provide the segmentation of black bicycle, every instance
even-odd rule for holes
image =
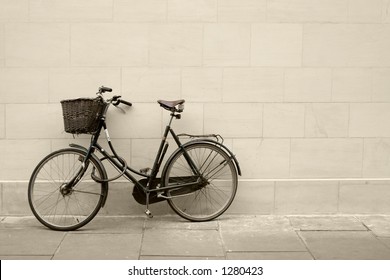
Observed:
[[[179,215],[187,220],[199,222],[212,220],[226,211],[231,204],[237,191],[238,177],[241,173],[237,159],[229,149],[223,145],[223,138],[218,135],[194,135],[184,134],[176,135],[171,126],[173,119],[180,119],[184,106],[185,100],[168,101],[158,100],[159,105],[170,112],[170,119],[164,133],[152,168],[145,168],[137,171],[128,166],[125,160],[117,154],[111,142],[106,123],[106,113],[111,104],[115,106],[122,104],[132,106],[130,102],[124,100],[118,95],[106,100],[102,95],[106,92],[112,92],[111,88],[101,86],[95,99],[83,98],[61,101],[63,111],[65,131],[74,134],[92,134],[89,148],[70,143],[70,147],[55,151],[48,155],[37,165],[30,178],[28,189],[28,201],[34,215],[42,224],[54,230],[75,230],[89,223],[105,204],[108,193],[109,182],[124,177],[134,183],[133,196],[137,202],[146,206],[145,214],[152,218],[148,205],[167,200],[171,208]],[[157,177],[169,145],[167,138],[170,133],[178,147],[168,159],[161,173],[161,177]],[[117,169],[119,174],[112,178],[108,178],[106,170],[102,163],[105,159]],[[107,152],[98,142],[102,128],[104,130],[111,153]],[[179,137],[192,138],[189,142],[182,143]],[[139,175],[141,179],[134,178]],[[100,152],[100,158],[96,152]]]

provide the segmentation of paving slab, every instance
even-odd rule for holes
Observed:
[[[221,233],[227,252],[236,251],[306,251],[305,247],[291,225],[289,219],[283,216],[271,216],[265,215],[263,216],[234,216],[226,217],[219,221],[220,225]]]
[[[256,251],[304,251],[306,250],[305,246],[300,239],[296,232],[292,231],[247,231],[247,232],[240,230],[235,231],[229,230],[230,231],[222,230],[222,236],[227,252],[238,251],[243,251],[247,252]]]
[[[350,230],[355,231],[367,231],[367,229],[361,221],[356,218],[352,216],[291,216],[290,218],[291,224],[295,230],[306,231],[346,231]]]
[[[222,230],[232,230],[236,231],[240,230],[244,232],[249,231],[293,231],[293,229],[288,218],[284,216],[272,216],[268,215],[252,216],[235,216],[225,216],[219,219],[219,223]]]
[[[86,234],[68,233],[62,242],[55,254],[53,259],[72,260],[115,260],[138,259],[142,240],[142,234],[108,234],[104,233],[98,234]]]
[[[227,259],[230,260],[312,260],[313,258],[309,252],[228,252],[227,255]]]
[[[193,222],[185,220],[176,215],[174,216],[161,216],[155,217],[151,219],[146,219],[145,226],[146,229],[172,229],[195,230],[218,230],[219,226],[218,221],[216,220],[205,222]]]
[[[29,228],[28,230],[24,229],[4,229],[0,230],[0,255],[8,256],[13,255],[18,256],[41,255],[53,255],[57,249],[61,241],[64,237],[65,233],[59,232],[43,229],[35,229]]]
[[[224,260],[226,259],[225,256],[140,256],[140,260]]]
[[[357,231],[302,231],[304,232],[299,232],[307,246],[308,249],[314,257],[315,259],[326,260],[390,260],[390,249],[377,239],[371,232]]]
[[[390,237],[390,217],[388,216],[358,216],[358,217],[365,225],[368,228],[377,236],[384,237]]]
[[[378,241],[379,240],[389,248],[390,248],[390,237],[378,237]]]
[[[4,218],[0,223],[0,230],[3,229],[9,229],[7,228],[14,229],[23,229],[27,228],[40,229],[47,229],[47,227],[46,227],[39,222],[34,216],[7,216],[9,217],[4,217]]]
[[[0,260],[51,260],[53,256],[54,255],[6,255],[4,256],[0,255]]]
[[[382,215],[339,216],[323,215],[319,216],[235,215],[223,215],[223,216],[213,221],[202,223],[189,222],[174,215],[160,216],[150,219],[143,216],[98,216],[86,226],[78,230],[70,232],[53,231],[40,224],[33,216],[18,217],[0,216],[0,259],[105,259],[122,259],[165,260],[175,259],[180,260],[266,259],[281,260],[318,259],[383,259],[390,260],[390,216]]]
[[[159,229],[154,228],[150,229],[145,229],[141,253],[141,256],[193,256],[200,257],[224,257],[225,255],[221,238],[219,232],[215,230],[194,230],[172,229]]]
[[[146,218],[142,217],[122,216],[106,216],[108,217],[101,216],[96,217],[89,223],[85,226],[73,232],[74,233],[124,233],[141,234],[143,231],[145,220]]]

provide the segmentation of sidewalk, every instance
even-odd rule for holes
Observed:
[[[58,232],[50,230],[41,225],[34,217],[0,217],[0,259],[136,259],[146,260],[179,259],[268,259],[274,260],[283,259],[291,260],[299,259],[383,259],[390,260],[390,216],[354,216],[350,215],[336,216],[246,216],[223,215],[217,220],[205,223],[190,223],[177,216],[155,216],[152,220],[142,216],[98,216],[89,224],[79,230],[71,232]]]

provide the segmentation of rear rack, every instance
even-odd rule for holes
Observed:
[[[221,135],[217,134],[213,134],[199,135],[195,135],[184,133],[183,133],[176,135],[179,137],[186,137],[191,139],[198,138],[203,139],[210,138],[214,138],[218,143],[223,144],[224,140],[224,139]]]

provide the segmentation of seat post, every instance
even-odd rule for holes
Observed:
[[[175,117],[175,114],[173,113],[170,114],[170,119],[168,125],[168,127],[171,127],[172,122],[174,117]]]

